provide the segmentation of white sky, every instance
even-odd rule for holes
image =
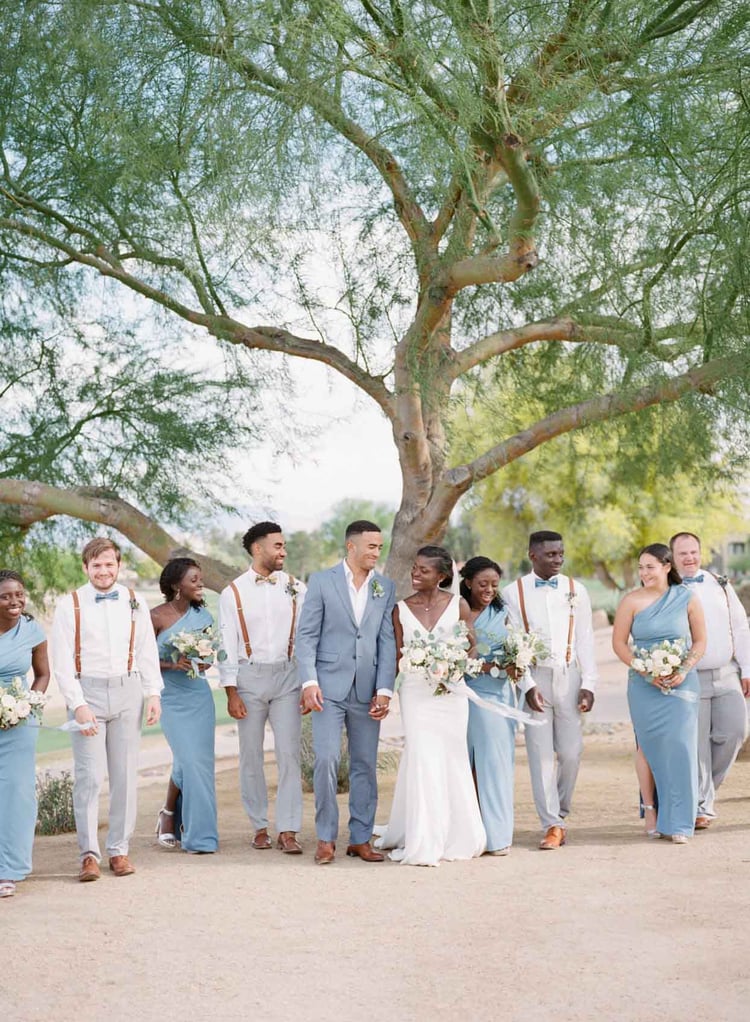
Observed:
[[[311,435],[303,436],[293,457],[275,454],[273,440],[255,449],[249,456],[236,455],[237,473],[245,488],[253,493],[258,503],[245,502],[240,510],[242,518],[268,515],[281,522],[286,532],[315,529],[326,517],[332,506],[344,498],[373,500],[397,507],[400,499],[400,472],[390,424],[374,402],[338,374],[312,361],[290,360],[290,370],[296,383],[296,392],[286,403],[282,399],[270,403],[282,415],[289,415]]]

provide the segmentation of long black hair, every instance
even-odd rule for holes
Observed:
[[[183,557],[176,557],[167,562],[159,578],[159,587],[167,603],[174,598],[180,583],[190,568],[200,568],[200,564],[191,558]],[[205,605],[205,600],[199,601],[190,601],[192,607],[197,609]]]
[[[663,565],[669,565],[670,569],[667,578],[668,586],[681,585],[682,579],[674,566],[672,556],[670,549],[666,544],[660,543],[654,543],[648,545],[640,550],[638,555],[639,559],[642,555],[647,554],[652,556]]]
[[[470,588],[468,583],[481,571],[490,569],[495,571],[501,579],[503,574],[501,567],[494,561],[486,557],[479,555],[468,559],[459,572],[462,578],[459,589],[461,595],[470,605]],[[490,605],[496,610],[501,610],[504,604],[499,590]]]

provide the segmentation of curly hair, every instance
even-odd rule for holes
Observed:
[[[159,588],[164,596],[165,602],[171,601],[174,597],[180,583],[189,569],[194,568],[200,569],[200,564],[191,558],[183,557],[178,557],[169,560],[162,570],[159,580]],[[191,602],[191,607],[198,608],[204,606],[205,600]]]
[[[479,555],[469,559],[459,571],[462,579],[459,587],[460,595],[470,603],[470,589],[468,583],[480,572],[486,570],[494,570],[501,579],[503,574],[501,567],[495,562],[489,558]],[[501,610],[504,604],[499,591],[490,604],[495,610]]]
[[[18,583],[25,589],[25,584],[21,575],[16,571],[9,569],[0,569],[0,584],[6,581],[13,581]],[[25,611],[24,612],[24,617],[29,620],[33,620],[33,615]]]

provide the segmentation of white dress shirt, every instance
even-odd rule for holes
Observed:
[[[706,621],[707,644],[704,656],[696,666],[700,670],[715,670],[729,665],[734,658],[740,666],[742,678],[750,678],[750,629],[747,616],[733,587],[728,583],[724,589],[709,571],[702,569],[695,577],[702,578],[702,582],[686,583],[691,593],[698,596],[702,605]]]
[[[248,571],[233,581],[239,592],[252,653],[249,663],[274,663],[287,659],[290,634],[292,623],[293,599],[288,590],[290,576],[282,571],[271,572],[271,576],[277,580],[275,584],[265,581],[259,583],[255,580],[262,577],[250,567]],[[234,592],[228,585],[221,593],[219,603],[219,628],[222,648],[227,656],[219,665],[220,687],[236,687],[239,665],[248,662]],[[295,631],[306,592],[306,585],[295,578],[294,586],[297,591]]]
[[[570,617],[569,576],[556,574],[557,588],[547,585],[536,587],[536,581],[539,576],[532,572],[522,578],[525,607],[530,630],[538,634],[550,650],[549,659],[539,661],[537,665],[552,668],[564,666],[566,662]],[[581,688],[594,692],[598,674],[594,653],[594,641],[591,604],[586,588],[578,581],[574,581],[575,602],[573,611],[574,625],[571,641],[571,664],[577,663],[581,672]],[[517,628],[523,628],[523,620],[520,609],[517,583],[513,582],[503,589],[502,597],[507,607],[510,623]]]
[[[139,673],[144,697],[158,695],[163,687],[156,640],[148,606],[143,597],[136,593],[137,609],[131,610],[128,588],[118,583],[111,588],[118,593],[117,599],[96,600],[97,591],[90,582],[77,590],[80,607],[81,637],[81,675],[101,679],[127,674],[131,621],[132,616],[135,620],[134,655],[132,670]],[[86,703],[79,680],[75,677],[75,622],[72,595],[68,593],[57,602],[52,629],[52,658],[55,678],[69,710],[73,710]]]

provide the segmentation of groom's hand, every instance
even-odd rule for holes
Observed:
[[[323,708],[323,697],[321,689],[318,685],[309,685],[302,690],[300,707],[303,715],[312,712],[321,712]]]
[[[370,706],[369,715],[376,720],[381,720],[385,718],[389,711],[390,697],[383,694],[373,696]]]

